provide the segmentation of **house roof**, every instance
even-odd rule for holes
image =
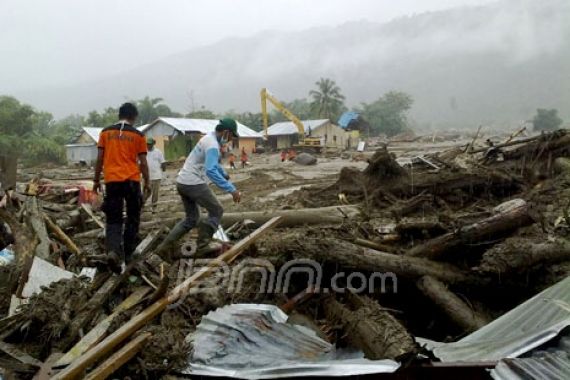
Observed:
[[[198,119],[174,118],[160,117],[149,125],[142,131],[143,133],[158,123],[162,122],[183,133],[192,132],[198,132],[204,134],[209,133],[214,131],[220,120],[206,119]],[[242,124],[237,122],[239,137],[243,137],[262,138],[261,134]]]
[[[268,128],[267,132],[269,136],[298,134],[298,130],[294,123],[290,121],[286,122],[279,122],[272,125]],[[318,120],[303,120],[302,122],[305,128],[305,132],[307,135],[309,129],[313,130],[329,122],[329,119],[322,119]]]
[[[102,128],[90,127],[82,127],[83,131],[87,134],[88,134],[90,138],[92,138],[94,142],[98,142],[99,140],[99,136],[102,130]]]

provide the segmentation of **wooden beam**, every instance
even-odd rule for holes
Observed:
[[[44,219],[49,230],[68,248],[71,252],[79,257],[83,254],[81,250],[69,237],[65,232],[46,215],[44,213]]]
[[[54,379],[59,380],[68,380],[77,378],[90,366],[102,357],[108,354],[116,347],[147,323],[165,310],[167,306],[175,302],[190,289],[194,286],[196,286],[198,281],[204,278],[216,268],[223,263],[233,259],[239,255],[250,246],[266,232],[277,225],[280,221],[280,217],[273,218],[251,234],[246,237],[216,259],[212,260],[210,264],[192,275],[182,283],[172,290],[170,294],[162,298],[155,303],[149,306],[118,329],[98,344],[76,360],[67,368],[55,376]]]
[[[98,367],[86,376],[84,380],[101,380],[105,379],[133,357],[140,351],[146,342],[152,335],[150,332],[144,332],[136,337],[122,348],[107,359]]]
[[[89,204],[83,203],[82,205],[81,203],[81,207],[88,215],[99,227],[104,229],[105,228],[105,224],[94,214],[93,210]]]
[[[100,322],[92,329],[72,348],[62,357],[57,361],[56,366],[58,367],[68,365],[75,359],[87,351],[93,346],[100,341],[102,337],[106,334],[114,319],[126,310],[127,310],[138,304],[148,293],[151,289],[148,287],[141,287],[135,291],[113,310],[112,314],[108,316]]]

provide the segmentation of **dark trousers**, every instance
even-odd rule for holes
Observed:
[[[143,201],[140,183],[135,181],[126,181],[122,182],[112,182],[105,185],[106,192],[103,206],[102,208],[106,215],[106,246],[107,252],[115,252],[122,258],[128,260],[134,251],[138,243],[138,233],[140,221],[140,217]],[[123,233],[123,211],[125,203],[127,214]]]
[[[199,206],[204,207],[208,213],[207,223],[211,225],[215,229],[217,229],[223,214],[223,208],[210,188],[206,184],[190,185],[186,185],[178,183],[177,186],[177,190],[183,202],[186,218],[179,223],[186,232],[189,231],[197,225],[200,215]]]

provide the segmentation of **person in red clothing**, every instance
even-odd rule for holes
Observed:
[[[241,160],[242,168],[245,168],[248,160],[248,156],[245,150],[245,147],[243,147],[241,153]]]
[[[235,158],[236,158],[234,154],[230,152],[228,161],[231,169],[235,170],[237,169],[235,165]]]
[[[294,149],[289,149],[288,154],[288,159],[289,161],[293,161],[296,157],[296,153]]]
[[[280,157],[281,157],[281,162],[285,162],[287,158],[287,152],[286,150],[282,150]]]
[[[100,178],[103,171],[105,184],[105,196],[102,208],[106,215],[106,248],[111,269],[116,272],[120,272],[120,264],[124,261],[129,261],[138,243],[137,238],[140,221],[140,215],[143,203],[143,196],[141,192],[141,172],[144,179],[144,188],[145,194],[150,194],[150,184],[147,160],[147,144],[144,135],[133,126],[139,113],[137,109],[132,103],[124,103],[119,110],[119,122],[106,128],[101,132],[98,143],[98,156],[95,171],[93,191],[96,193],[101,190]],[[123,209],[126,202],[127,216],[123,233]]]

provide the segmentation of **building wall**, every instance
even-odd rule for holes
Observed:
[[[151,137],[155,139],[156,143],[155,147],[162,151],[165,155],[165,146],[168,144],[164,143],[173,139],[180,134],[178,131],[169,125],[162,122],[158,122],[158,123],[147,129],[144,133],[146,137]]]
[[[346,131],[345,134],[346,148],[351,149],[356,149],[360,140],[360,131],[356,130],[352,130],[350,131]]]
[[[243,137],[238,139],[238,143],[237,145],[240,153],[243,147],[244,148],[248,154],[252,153],[256,145],[258,139],[254,138],[243,138]]]
[[[80,144],[85,144],[98,143],[97,141],[93,141],[93,140],[90,135],[83,131],[80,135],[75,141],[75,143]]]
[[[319,137],[324,138],[324,144],[326,147],[343,148],[341,149],[347,148],[348,139],[345,131],[341,128],[329,122],[325,124],[316,128],[311,131],[311,137]]]
[[[77,163],[81,161],[84,161],[89,164],[93,164],[96,162],[98,150],[96,144],[91,145],[73,146],[66,146],[66,155],[68,163]]]

